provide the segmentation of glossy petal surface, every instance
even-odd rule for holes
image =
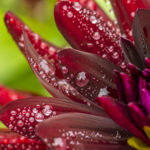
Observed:
[[[89,99],[94,101],[96,97],[101,95],[102,96],[111,94],[112,96],[115,95],[115,86],[113,82],[113,70],[120,70],[119,68],[112,63],[96,55],[89,53],[78,51],[74,49],[65,49],[59,53],[58,58],[62,67],[62,71],[66,77],[67,81],[74,87],[83,95]]]
[[[98,16],[102,16],[103,17],[105,21],[110,21],[108,22],[114,23],[112,21],[102,9],[96,2],[95,0],[70,0],[68,1],[75,2],[75,4],[77,8],[80,8],[80,4],[86,8],[91,9],[89,10],[95,11]],[[60,1],[62,0],[58,0]]]
[[[25,45],[27,49],[28,50],[32,51],[32,55],[30,56],[30,60],[30,62],[32,58],[31,57],[32,56],[34,55],[34,59],[35,57],[37,61],[38,58],[40,58],[37,63],[39,62],[41,64],[34,64],[34,67],[37,71],[40,80],[48,90],[50,92],[54,95],[58,97],[66,97],[57,90],[43,79],[46,75],[46,74],[50,73],[56,76],[60,79],[60,78],[63,79],[62,76],[62,74],[57,63],[57,53],[59,50],[60,49],[52,45],[46,41],[42,39],[38,35],[34,33],[17,17],[12,13],[11,12],[7,12],[5,16],[5,22],[9,32],[12,36],[16,42],[19,47],[26,56],[28,54],[26,53],[25,52]],[[25,39],[23,33],[23,29],[25,30],[27,34],[26,43],[24,43],[25,41],[24,42]],[[57,84],[56,81],[51,82],[51,84],[55,85]],[[41,72],[38,72],[39,70],[39,68]],[[29,42],[30,40],[30,44]],[[21,41],[21,45],[20,43]]]
[[[2,106],[12,101],[23,98],[28,97],[31,95],[27,94],[15,91],[11,89],[9,89],[2,85],[0,85],[0,105],[2,105]]]
[[[60,115],[51,119],[46,120],[38,125],[37,128],[36,132],[39,137],[44,140],[45,143],[50,147],[55,147],[55,140],[59,140],[58,144],[60,145],[62,139],[65,139],[66,141],[67,146],[71,149],[73,148],[78,149],[78,147],[83,146],[83,149],[86,149],[88,146],[92,148],[99,148],[106,147],[106,150],[109,148],[111,149],[114,147],[112,146],[117,147],[117,145],[121,147],[125,146],[126,141],[125,143],[127,137],[126,132],[120,130],[112,120],[101,117],[97,117],[95,116],[77,113],[73,113],[75,114],[68,114]]]
[[[122,38],[121,37],[121,42],[122,46],[125,56],[127,62],[130,63],[134,64],[135,65],[141,69],[145,68],[144,67],[144,65],[142,61],[143,60],[141,60],[136,48],[132,42],[126,39]]]
[[[71,86],[70,85],[66,80],[64,80],[57,78],[57,77],[52,69],[54,69],[51,63],[48,61],[44,59],[36,53],[34,49],[25,32],[24,33],[25,42],[26,52],[27,58],[32,69],[37,76],[41,82],[47,89],[53,93],[55,97],[68,99],[68,101],[73,100],[86,104],[96,110],[100,112],[101,112],[102,115],[106,115],[104,111],[94,103],[89,100],[81,95],[80,93]],[[42,75],[41,73],[42,71]],[[70,98],[72,99],[69,99]]]
[[[108,24],[104,21],[102,17],[98,18],[95,13],[81,6],[77,9],[74,3],[66,1],[60,1],[55,7],[55,12],[54,12],[56,24],[57,24],[58,28],[63,35],[72,47],[79,50],[97,54],[102,57],[106,59],[110,60],[120,67],[122,68],[126,68],[125,61],[124,63],[124,58],[120,45],[120,36],[114,28],[112,28],[112,25]]]
[[[32,32],[30,28],[19,19],[16,15],[11,12],[7,12],[5,15],[5,23],[9,33],[10,33],[12,37],[15,41],[16,43],[22,51],[23,53],[25,52],[24,41],[23,32],[23,28],[25,29],[35,49],[38,53],[46,59],[50,59],[54,60],[54,62],[58,60],[56,60],[57,52],[61,49],[56,46],[48,42],[43,39],[36,33]]]
[[[24,99],[15,101],[10,103],[4,107],[0,110],[0,120],[10,129],[22,135],[27,136],[31,138],[35,138],[35,126],[40,122],[41,122],[46,119],[57,115],[62,113],[73,112],[80,112],[84,113],[91,114],[99,115],[99,111],[94,110],[84,105],[77,103],[71,102],[73,101],[69,102],[67,100],[61,99],[57,99],[41,97],[31,97],[33,98]]]
[[[5,129],[0,129],[0,149],[3,150],[23,150],[27,149],[38,150],[48,150],[48,148],[43,142],[34,140],[33,139],[29,139],[25,137],[21,136],[17,135],[19,134],[14,133],[9,130]]]
[[[126,103],[127,102],[137,101],[138,97],[138,85],[134,79],[130,76],[124,73],[120,73],[120,78],[121,76],[123,86],[126,99]]]
[[[150,122],[146,115],[141,108],[140,105],[139,105],[136,103],[129,103],[128,106],[130,109],[130,110],[132,117],[137,124],[140,128],[144,128],[144,126],[148,125]]]
[[[134,16],[135,16],[136,10],[139,8],[150,8],[150,5],[147,5],[148,2],[149,4],[148,0],[111,0],[112,5],[114,9],[118,22],[120,28],[122,32],[123,33],[125,34],[127,38],[132,39],[132,34],[131,30]]]
[[[135,80],[136,81],[138,82],[139,81],[139,77],[142,76],[142,71],[136,66],[130,63],[128,65],[128,69],[130,74]]]
[[[131,116],[129,114],[128,110],[126,106],[118,102],[110,97],[100,97],[102,98],[98,98],[97,100],[100,104],[105,110],[111,118],[115,121],[123,128],[128,130],[129,131],[135,136],[141,139],[146,142],[146,143],[150,145],[150,142],[149,141],[143,132],[137,127],[136,126],[131,118]]]
[[[133,28],[133,36],[135,44],[138,49],[137,48],[140,58],[141,56],[141,58],[143,62],[145,61],[145,57],[150,57],[150,31],[149,33],[150,25],[149,19],[150,17],[150,10],[140,9],[139,9],[136,14],[135,19],[134,17]]]
[[[149,83],[148,83],[142,78],[140,78],[139,82],[139,86],[140,98],[140,102],[143,107],[145,107],[147,113],[150,114],[150,109],[149,111],[150,105],[150,94],[149,90],[150,86]]]

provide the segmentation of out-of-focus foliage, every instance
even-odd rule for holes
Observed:
[[[109,17],[113,20],[115,20],[115,18],[113,10],[111,4],[109,0],[95,0],[107,14],[108,16],[109,14]]]

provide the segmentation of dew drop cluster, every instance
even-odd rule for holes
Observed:
[[[31,107],[17,108],[15,109],[10,111],[10,116],[9,121],[7,125],[9,128],[10,129],[20,134],[31,138],[35,138],[35,128],[36,124],[37,124],[50,117],[52,117],[56,115],[56,112],[54,111],[52,106],[48,104],[42,104],[38,105],[34,106],[36,107],[30,106]]]
[[[67,2],[70,4],[65,4],[62,8],[62,15],[66,20],[66,17],[68,21],[74,29],[66,29],[71,31],[69,36],[72,36],[76,38],[80,36],[81,38],[76,39],[79,46],[76,46],[75,48],[86,51],[91,53],[95,53],[104,58],[110,60],[116,64],[123,69],[127,68],[126,67],[124,60],[124,58],[121,47],[120,42],[120,34],[112,24],[110,21],[105,22],[103,17],[102,16],[98,17],[95,12],[93,12],[87,9],[82,7],[78,2],[72,3],[74,4]],[[75,31],[73,30],[78,30],[79,34],[81,35],[76,35],[76,33],[72,33]],[[71,40],[70,43],[72,43]]]

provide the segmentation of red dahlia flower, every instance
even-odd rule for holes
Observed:
[[[128,143],[135,148],[143,149],[150,146],[150,123],[149,118],[150,110],[149,108],[150,104],[149,99],[150,95],[149,88],[150,67],[149,50],[150,46],[149,35],[150,21],[149,23],[150,10],[141,9],[137,11],[133,24],[133,37],[135,45],[130,41],[121,37],[121,35],[116,26],[96,4],[93,0],[85,0],[80,2],[61,1],[56,4],[54,12],[56,23],[60,31],[69,43],[74,49],[68,48],[60,51],[60,48],[44,40],[37,34],[33,32],[18,18],[12,12],[7,12],[5,16],[5,22],[9,32],[27,59],[33,71],[43,85],[55,98],[33,96],[21,94],[21,101],[18,92],[13,91],[4,90],[6,94],[2,94],[1,99],[1,104],[6,103],[2,100],[12,101],[1,108],[0,113],[0,120],[12,131],[0,130],[0,149],[33,149],[80,150],[100,150],[126,150],[131,149],[127,144],[127,140],[132,134],[141,140],[130,138]],[[130,32],[135,11],[139,8],[150,8],[148,0],[139,0],[127,1],[123,0],[117,1],[112,1],[122,32],[132,40]],[[11,92],[15,94],[17,100],[13,101],[14,99]],[[93,7],[89,7],[89,1]],[[145,142],[144,146],[141,141]]]

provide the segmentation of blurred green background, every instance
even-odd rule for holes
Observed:
[[[55,0],[0,0],[0,83],[12,88],[22,90],[29,91],[43,95],[48,95],[47,91],[43,88],[34,75],[31,70],[25,59],[14,42],[13,41],[8,33],[3,21],[4,15],[6,11],[10,10],[17,14],[26,24],[28,24],[31,29],[35,29],[33,30],[38,33],[44,38],[52,42],[53,43],[63,47],[67,44],[57,29],[55,23],[53,13],[53,9],[56,2]],[[98,3],[104,8],[107,13],[113,17],[111,11],[111,7],[108,0],[97,0]]]

